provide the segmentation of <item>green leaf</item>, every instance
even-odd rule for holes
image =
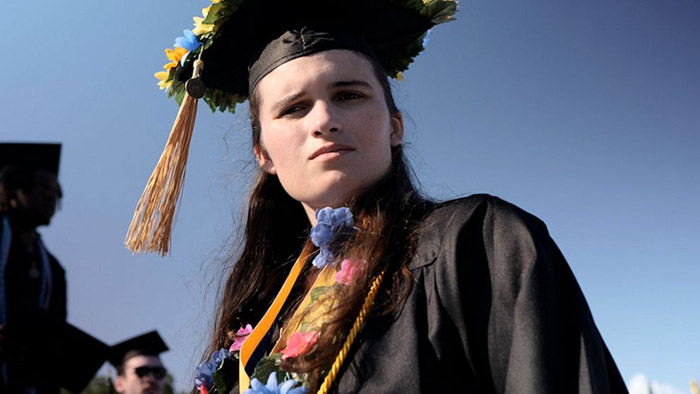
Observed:
[[[251,378],[257,378],[261,382],[266,383],[269,376],[272,372],[276,372],[278,382],[283,381],[287,373],[280,369],[281,357],[281,353],[276,353],[269,356],[265,357],[260,360],[256,366]]]
[[[186,91],[183,83],[175,88],[175,100],[179,107],[180,106],[184,98]]]
[[[238,10],[238,8],[247,0],[223,0],[220,2],[226,4],[228,13],[228,15],[230,15]]]
[[[206,18],[201,22],[204,24],[208,24],[212,25],[216,23],[220,18],[225,17],[225,13],[227,6],[223,3],[213,3],[208,13]]]
[[[424,6],[424,4],[423,0],[409,0],[405,2],[405,7],[410,8],[411,8],[417,11],[421,10]]]
[[[457,6],[456,2],[448,1],[440,1],[434,3],[428,4],[425,8],[423,14],[430,18],[432,23],[438,24],[454,20],[454,15],[457,10]]]
[[[209,96],[205,96],[203,99],[209,107],[213,114],[214,113],[215,113],[217,108],[216,104],[214,102]]]
[[[424,4],[422,0],[391,0],[391,2],[396,4],[396,6],[401,8],[408,9],[418,12],[422,9]]]
[[[219,393],[229,393],[237,380],[238,376],[238,372],[237,363],[235,360],[226,358],[223,361],[221,365],[212,375],[215,387],[217,388]]]
[[[206,36],[206,39],[201,47],[200,46],[201,50],[205,50],[210,47],[213,43],[212,34],[210,33],[206,35],[201,37],[200,36],[200,40],[204,39]]]
[[[335,288],[332,286],[318,286],[311,291],[311,302],[316,302],[324,295],[330,291],[331,291]]]

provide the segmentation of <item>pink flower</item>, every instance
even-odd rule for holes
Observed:
[[[318,332],[314,330],[305,333],[297,332],[290,336],[287,341],[287,346],[280,351],[283,355],[281,359],[285,359],[301,355],[309,351],[312,346],[316,343],[318,336]]]
[[[354,279],[361,273],[364,268],[366,262],[363,260],[346,259],[341,262],[341,269],[337,272],[336,277],[336,281],[341,284],[346,285],[351,284]]]
[[[229,350],[230,352],[239,351],[245,341],[252,332],[253,330],[252,326],[248,323],[243,329],[243,327],[238,330],[234,336],[234,341]]]

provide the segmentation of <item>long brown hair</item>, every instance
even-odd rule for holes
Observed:
[[[338,333],[344,335],[352,324],[364,300],[370,283],[380,270],[386,269],[384,282],[369,318],[395,312],[412,287],[406,263],[412,252],[414,231],[428,204],[417,192],[401,146],[393,147],[391,166],[382,179],[361,193],[348,204],[357,218],[362,218],[362,228],[343,250],[344,254],[363,258],[367,262],[362,276],[350,286],[344,287],[340,296],[344,301],[334,309],[332,318],[324,326],[316,346],[309,354],[284,361],[283,368],[299,372],[308,372],[312,390],[316,389],[325,371],[335,357],[343,341],[338,341]],[[216,317],[213,336],[205,355],[232,344],[235,330],[245,325],[257,323],[273,299],[308,237],[309,223],[301,204],[285,192],[277,177],[260,170],[248,202],[248,214],[242,242],[242,252],[230,269]],[[387,77],[380,65],[367,56],[373,67],[374,73],[383,89],[387,106],[393,117],[398,113]],[[254,91],[250,97],[250,114],[254,146],[260,144],[259,100]],[[296,289],[296,297],[301,298],[300,289]]]

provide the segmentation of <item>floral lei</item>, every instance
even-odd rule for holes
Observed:
[[[366,264],[364,260],[344,259],[338,264],[331,264],[338,260],[338,251],[347,240],[351,238],[356,230],[352,214],[348,208],[333,209],[328,207],[316,211],[317,223],[311,230],[310,237],[312,241],[319,249],[319,254],[314,258],[313,265],[322,270],[316,283],[281,333],[280,340],[270,353],[259,361],[252,376],[251,385],[244,393],[249,394],[307,394],[309,389],[308,376],[304,373],[287,372],[281,368],[281,361],[304,355],[313,350],[320,335],[320,327],[335,298],[333,294],[353,282],[363,270]],[[196,371],[194,383],[201,394],[228,393],[238,379],[241,346],[253,331],[252,325],[248,324],[234,333],[234,341],[229,349],[221,349],[211,355],[210,359],[200,364]]]

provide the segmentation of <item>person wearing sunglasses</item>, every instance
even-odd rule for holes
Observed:
[[[117,376],[113,383],[115,392],[122,394],[153,394],[162,392],[167,371],[163,365],[159,355],[169,349],[156,330],[119,343],[111,348],[110,363],[117,369]]]

